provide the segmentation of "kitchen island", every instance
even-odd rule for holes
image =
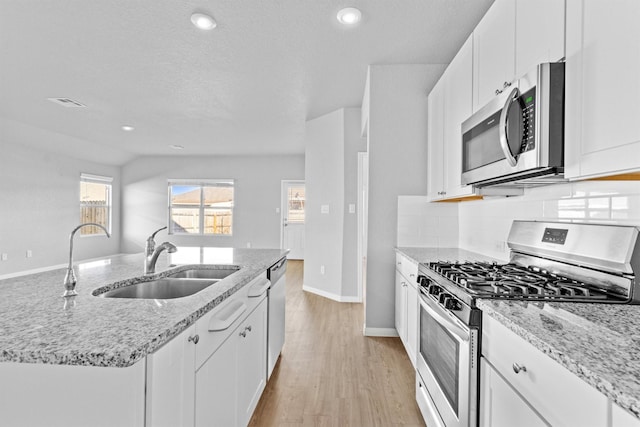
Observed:
[[[606,420],[601,424],[592,417],[593,425],[607,425],[617,426],[640,425],[640,306],[634,305],[579,303],[568,302],[556,303],[478,299],[477,306],[483,313],[482,353],[500,360],[502,350],[511,352],[514,348],[506,348],[506,340],[522,348],[530,353],[536,351],[546,356],[556,365],[580,380],[580,395],[583,391],[591,396],[598,394],[603,397],[577,403],[585,414],[587,410],[596,410]],[[455,260],[464,261],[475,260],[492,261],[485,256],[456,248],[396,248],[396,252],[416,263],[423,263],[441,260]],[[528,371],[517,373],[511,364],[522,363],[522,360],[508,360],[508,369],[499,372],[507,378],[517,378],[511,386],[517,388],[517,382],[529,377],[532,388],[542,383],[548,372],[536,371],[534,366],[527,366]],[[561,396],[574,401],[579,401],[579,396]],[[562,385],[561,377],[556,377],[556,388]],[[550,402],[551,406],[560,406],[559,401]],[[544,393],[531,393],[544,399]],[[495,323],[501,324],[501,331],[495,326],[490,328]],[[481,394],[486,391],[481,383]],[[519,339],[510,339],[511,334]],[[542,410],[534,405],[536,411]],[[492,336],[493,342],[487,342]]]
[[[144,256],[140,254],[115,256],[77,265],[78,296],[62,299],[64,269],[0,280],[0,378],[3,382],[0,403],[3,420],[24,420],[24,424],[38,425],[38,420],[46,420],[49,425],[151,425],[148,391],[153,388],[148,375],[160,365],[149,363],[154,354],[159,354],[179,337],[190,338],[189,344],[193,347],[197,321],[226,303],[255,279],[265,275],[265,270],[287,254],[287,250],[180,247],[177,253],[159,257],[156,273],[143,279]],[[161,278],[178,271],[203,266],[213,268],[238,267],[238,271],[197,293],[186,297],[166,300],[105,298],[94,296],[95,292],[154,278]],[[174,354],[164,358],[173,363],[179,356]],[[119,412],[124,413],[124,417],[111,417]],[[39,398],[49,397],[47,402],[38,402]],[[9,412],[19,418],[5,418]],[[49,412],[46,417],[37,415],[43,412]],[[153,425],[161,424],[157,418]],[[28,409],[35,406],[39,411]]]

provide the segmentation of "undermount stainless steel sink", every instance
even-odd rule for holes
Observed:
[[[175,273],[169,275],[169,277],[174,278],[204,279],[223,279],[232,274],[240,270],[236,267],[237,268],[210,269],[201,269],[203,268],[185,270]]]
[[[148,299],[171,299],[185,297],[196,293],[218,282],[220,279],[211,279],[177,278],[164,278],[121,287],[96,295],[97,296],[107,298],[125,298]]]

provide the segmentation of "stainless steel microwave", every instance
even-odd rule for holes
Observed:
[[[482,187],[498,185],[511,185],[530,186],[544,184],[563,179],[564,165],[564,63],[545,63],[537,65],[536,69],[517,80],[505,93],[496,96],[493,100],[462,123],[462,183]]]

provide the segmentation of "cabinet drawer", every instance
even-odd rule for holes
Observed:
[[[416,286],[416,280],[418,272],[418,265],[414,262],[410,260],[406,257],[396,252],[396,269],[403,275],[405,280],[415,288]]]
[[[556,426],[607,426],[607,410],[608,400],[604,395],[508,329],[496,320],[484,313],[482,329],[482,354],[503,378],[550,424]]]

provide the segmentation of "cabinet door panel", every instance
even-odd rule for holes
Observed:
[[[267,345],[266,338],[267,304],[265,299],[243,324],[236,333],[238,341],[237,358],[238,362],[238,409],[239,425],[244,426],[248,423],[261,395],[266,383],[266,365],[267,357],[266,353]]]
[[[444,136],[444,80],[441,78],[436,84],[430,93],[428,99],[428,172],[427,193],[429,200],[437,200],[443,197],[442,192],[444,189],[444,173],[443,169],[444,165],[443,140]]]
[[[395,323],[396,329],[403,343],[406,343],[406,299],[405,280],[397,268],[395,271]]]
[[[517,393],[487,362],[485,358],[481,358],[480,366],[481,370],[480,418],[480,427],[545,427],[549,426]]]
[[[406,287],[407,293],[407,351],[414,368],[416,367],[416,363],[418,340],[419,305],[418,296],[418,291],[416,285],[411,283]]]
[[[462,141],[461,124],[472,114],[473,48],[473,36],[468,39],[454,58],[445,72],[444,105],[444,134],[443,143],[444,161],[443,165],[444,171],[444,186],[446,193],[446,198],[457,197],[473,193],[472,186],[462,186],[461,182],[462,164]]]
[[[238,382],[237,377],[237,367],[235,331],[200,368],[196,373],[195,378],[196,401],[195,408],[195,427],[219,426],[238,426],[236,403]]]
[[[636,0],[619,0],[603,2],[596,0],[567,0],[566,120],[566,176],[572,178],[606,175],[640,170],[640,104],[636,101],[640,96],[640,27],[636,24],[640,18],[640,3]]]
[[[515,2],[511,0],[496,0],[473,32],[474,80],[474,93],[473,106],[475,112],[494,97],[496,89],[503,89],[503,82],[512,82],[514,75],[515,29]]]
[[[517,0],[516,7],[516,22],[515,77],[518,78],[534,69],[537,64],[545,62],[557,62],[564,57],[565,25],[565,3],[561,0]]]

